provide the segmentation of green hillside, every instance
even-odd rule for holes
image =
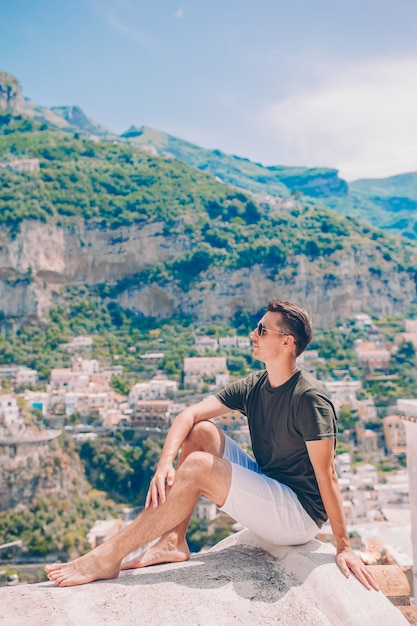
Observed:
[[[187,215],[192,222],[196,215],[205,209],[224,211],[230,210],[234,215],[247,217],[258,212],[250,197],[218,183],[213,177],[189,168],[179,161],[154,157],[144,152],[119,143],[94,141],[83,136],[50,129],[47,124],[41,124],[22,115],[2,114],[0,118],[0,221],[15,229],[22,219],[39,219],[45,221],[53,217],[61,222],[72,217],[79,217],[111,228],[148,220],[162,220],[167,223]],[[17,170],[13,161],[28,158],[39,158],[40,170],[36,173]]]
[[[344,199],[333,197],[324,200],[326,205],[344,215],[350,215],[362,221],[367,222],[382,229],[395,234],[399,234],[411,240],[417,240],[417,173],[409,173],[382,179],[362,179],[349,184],[349,196]]]
[[[0,118],[0,222],[16,233],[22,219],[52,220],[62,224],[81,218],[97,226],[115,228],[135,223],[164,222],[167,237],[177,235],[186,238],[188,251],[163,265],[153,266],[140,279],[147,282],[154,280],[161,284],[174,280],[184,290],[210,267],[250,268],[255,264],[263,264],[273,275],[281,268],[289,267],[296,255],[304,255],[311,260],[326,259],[352,246],[369,246],[385,250],[384,265],[407,267],[410,260],[400,241],[392,239],[328,210],[293,199],[287,207],[265,203],[259,206],[251,196],[216,180],[213,176],[192,168],[177,160],[153,156],[134,146],[111,142],[92,141],[85,137],[51,129],[21,115],[3,114]],[[15,171],[12,161],[20,158],[38,158],[40,166],[39,172]],[[128,287],[125,277],[117,287],[106,286],[106,293]],[[138,281],[139,276],[132,276],[132,282]]]
[[[394,234],[398,234],[413,240],[417,238],[417,173],[406,174],[383,179],[366,179],[348,183],[338,177],[337,170],[326,168],[319,168],[272,166],[267,167],[243,158],[225,154],[218,150],[205,149],[162,132],[144,126],[140,128],[132,127],[121,136],[131,143],[155,149],[158,153],[169,155],[203,171],[207,171],[225,182],[261,195],[284,197],[297,193],[321,202],[325,206],[345,216],[349,216],[383,229]]]
[[[209,150],[157,130],[144,126],[138,128],[133,126],[120,137],[90,118],[77,106],[44,107],[23,97],[19,80],[6,72],[0,71],[0,109],[16,114],[23,113],[23,117],[12,122],[2,117],[3,135],[16,131],[33,133],[30,141],[2,142],[0,158],[12,160],[15,155],[32,155],[45,159],[41,164],[41,173],[52,172],[52,161],[62,159],[68,174],[77,185],[72,191],[75,195],[72,203],[65,200],[65,186],[41,176],[41,186],[32,178],[29,184],[32,196],[22,204],[22,193],[16,195],[12,216],[6,211],[3,221],[16,222],[25,214],[41,219],[56,212],[60,215],[81,214],[88,219],[103,219],[111,223],[128,223],[152,216],[160,181],[147,185],[149,193],[121,192],[123,181],[131,175],[128,155],[135,154],[136,169],[140,164],[142,176],[153,155],[162,155],[171,160],[172,170],[176,169],[173,159],[213,176],[219,181],[259,196],[262,203],[267,196],[283,198],[303,196],[307,203],[311,200],[344,216],[348,216],[411,240],[417,240],[417,172],[381,179],[364,179],[349,183],[339,178],[337,170],[329,168],[288,167],[284,165],[267,166],[216,150]],[[100,181],[109,174],[103,162],[116,164],[117,159],[123,172],[111,177],[119,193],[108,193]],[[16,182],[10,174],[6,186],[6,193],[14,194]],[[51,130],[67,132],[67,141],[50,137]],[[160,203],[166,207],[168,192],[161,194]],[[106,147],[90,142],[98,138],[107,143]],[[38,132],[43,132],[43,138],[32,136]],[[99,201],[100,211],[94,206],[95,199]],[[129,203],[124,203],[121,196],[129,197]],[[174,214],[179,207],[174,198]],[[134,207],[141,205],[137,216]],[[183,206],[188,204],[182,199],[179,204]],[[59,187],[62,198],[56,196]],[[144,158],[147,149],[149,159]],[[191,194],[193,202],[198,199]],[[57,153],[55,143],[60,146]],[[20,175],[20,188],[23,179]]]
[[[69,279],[64,267],[56,276],[59,285],[66,287],[84,280],[89,290],[107,302],[112,301],[146,316],[161,317],[163,310],[202,318],[211,298],[233,301],[240,287],[252,297],[251,276],[257,274],[273,288],[292,294],[303,294],[304,301],[320,302],[316,317],[325,322],[330,294],[336,304],[330,314],[343,318],[349,314],[348,308],[337,303],[359,297],[370,312],[408,306],[415,301],[417,254],[411,242],[336,213],[317,201],[302,195],[271,199],[263,195],[259,197],[217,180],[214,176],[167,156],[154,156],[141,146],[123,141],[92,140],[85,135],[55,129],[19,114],[3,113],[0,117],[0,228],[3,244],[2,287],[5,300],[2,316],[37,315],[35,308],[24,308],[18,303],[30,303],[40,289],[47,290],[54,302],[59,294],[54,281],[39,263],[37,253],[23,265],[6,252],[15,239],[25,248],[28,219],[62,227],[62,233],[74,233],[72,243],[57,252],[66,268],[68,254],[77,263],[96,265],[90,246],[100,245],[102,231],[114,230],[114,237],[109,237],[104,251],[96,250],[104,264],[83,280],[81,268]],[[116,271],[106,274],[107,264],[129,247],[136,247],[138,234],[150,228],[158,237],[158,253],[150,253],[155,242],[142,241],[143,253],[134,263],[135,253],[122,255]],[[260,305],[252,302],[252,307],[236,303],[222,313],[214,306],[212,316],[231,319]],[[87,227],[89,243],[79,234]],[[214,297],[220,275],[224,283]],[[138,310],[134,298],[143,298]],[[36,165],[32,170],[24,168],[27,163]]]
[[[225,182],[258,194],[286,197],[293,192],[300,192],[315,198],[320,198],[331,194],[344,196],[347,192],[347,184],[338,178],[336,170],[325,168],[315,168],[276,166],[267,167],[244,158],[225,154],[218,150],[209,150],[156,130],[144,126],[139,128],[132,127],[121,136],[134,144],[153,147],[160,153],[169,155],[186,163],[190,166],[209,172]]]

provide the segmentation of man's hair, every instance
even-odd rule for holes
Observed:
[[[296,355],[299,356],[305,349],[312,340],[312,324],[309,313],[301,306],[284,301],[278,300],[271,300],[267,306],[267,311],[281,313],[281,320],[279,324],[280,329],[284,332],[294,336],[296,347]]]

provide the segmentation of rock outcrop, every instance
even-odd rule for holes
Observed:
[[[194,555],[187,563],[161,565],[122,573],[116,580],[98,582],[76,588],[55,588],[51,582],[0,589],[0,604],[4,622],[9,626],[42,626],[46,623],[63,624],[70,626],[112,626],[118,624],[133,625],[144,623],[154,626],[165,624],[172,626],[209,626],[213,624],[259,626],[368,626],[373,623],[382,626],[398,626],[409,624],[401,613],[381,592],[367,591],[353,576],[346,580],[335,563],[333,547],[314,540],[303,546],[292,547],[274,546],[263,541],[247,530],[227,538],[207,553]]]
[[[63,449],[57,440],[61,431],[57,430],[33,431],[28,429],[16,436],[0,437],[0,511],[13,508],[20,504],[28,504],[37,495],[42,494],[47,496],[54,495],[62,499],[68,498],[75,493],[81,494],[87,493],[90,488],[86,480],[78,457],[73,456]]]
[[[21,85],[15,77],[3,71],[0,71],[0,111],[9,110],[16,114],[22,112],[23,108],[23,97]]]
[[[104,136],[110,135],[112,132],[101,125],[87,117],[83,111],[77,106],[61,106],[59,107],[51,107],[51,112],[60,117],[67,122],[72,130],[76,132],[82,132],[89,135]]]

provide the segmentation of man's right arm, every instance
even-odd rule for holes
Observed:
[[[201,421],[213,418],[224,414],[227,409],[215,396],[210,396],[197,403],[183,410],[174,420],[168,432],[158,464],[155,474],[151,482],[146,499],[145,508],[156,507],[160,503],[165,502],[166,496],[166,489],[173,485],[175,473],[174,463],[182,444],[195,424]]]

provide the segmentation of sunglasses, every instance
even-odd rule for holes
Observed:
[[[282,335],[283,336],[288,336],[289,334],[290,333],[285,333],[266,328],[262,322],[258,322],[256,329],[259,337],[263,335],[264,332],[270,332]]]

